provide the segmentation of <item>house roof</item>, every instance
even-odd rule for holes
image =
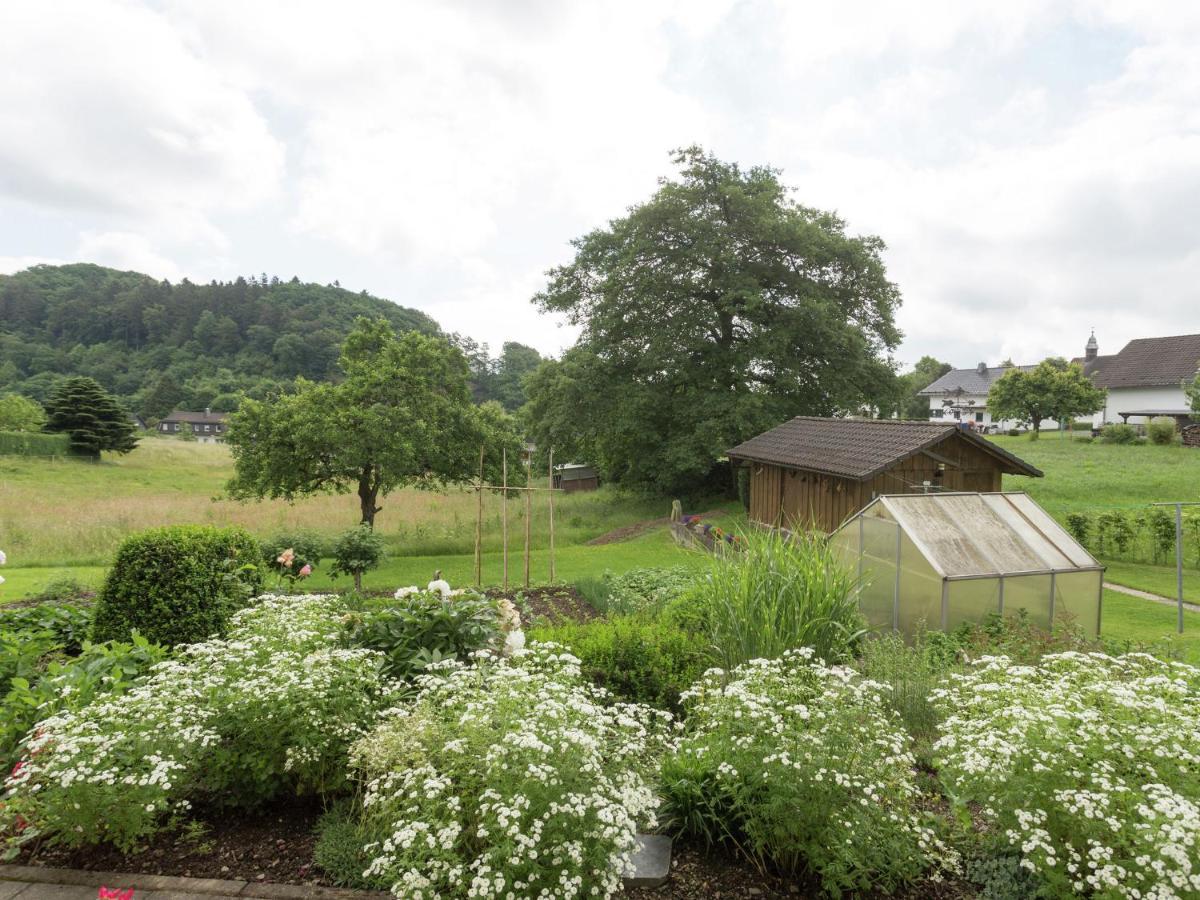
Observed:
[[[990,367],[980,366],[969,369],[955,369],[947,373],[919,392],[918,395],[927,396],[960,392],[966,394],[987,395],[992,384],[1007,372],[1015,368],[1025,371],[1031,371],[1034,366],[1003,367]]]
[[[175,410],[159,421],[166,423],[224,423],[228,417],[227,413],[206,411],[197,412],[182,410]]]
[[[897,522],[940,577],[945,578],[978,577],[1101,569],[1100,564],[1047,513],[1024,492],[884,495],[860,511],[859,516],[884,518]],[[852,520],[841,528],[853,527]]]
[[[1178,387],[1182,382],[1193,380],[1200,366],[1200,334],[1133,339],[1117,355],[1097,358],[1088,372],[1097,386],[1109,388],[1168,386]]]
[[[1007,473],[1042,477],[1042,472],[991,442],[952,423],[899,420],[842,419],[800,416],[728,450],[729,457],[824,473],[857,480],[865,480],[955,434],[983,449],[998,460],[1000,469]]]

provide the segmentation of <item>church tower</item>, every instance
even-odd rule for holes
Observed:
[[[1095,360],[1098,354],[1098,344],[1093,330],[1085,346],[1085,362],[1090,362]]]

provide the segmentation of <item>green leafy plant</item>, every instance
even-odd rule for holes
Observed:
[[[850,670],[827,667],[806,647],[772,660],[753,660],[728,673],[711,672],[684,698],[688,711],[686,731],[677,751],[663,762],[660,778],[670,821],[686,835],[734,849],[762,868],[793,874],[811,872],[829,894],[892,892],[937,865],[953,866],[953,858],[921,811],[908,738],[895,715],[887,709],[883,685],[855,677]]]
[[[683,604],[688,622],[699,629],[712,662],[728,670],[748,660],[778,657],[791,648],[810,647],[820,658],[830,662],[848,659],[867,630],[857,602],[857,581],[820,536],[803,533],[785,536],[773,530],[746,534],[743,552],[713,556],[707,573],[697,581]]]
[[[702,675],[707,665],[706,655],[694,636],[664,623],[624,617],[531,630],[530,638],[564,645],[580,662],[580,669],[584,676],[624,700],[648,704],[675,712],[680,710],[680,695]]]
[[[474,651],[500,643],[500,625],[495,601],[474,592],[446,596],[435,590],[422,591],[402,589],[395,598],[357,598],[342,627],[342,641],[346,646],[367,648],[381,653],[386,660],[387,670],[392,677],[408,679],[432,664],[448,659],[465,659]]]
[[[697,572],[687,567],[678,566],[666,568],[652,567],[634,568],[618,576],[607,571],[602,578],[582,581],[577,587],[590,604],[601,613],[620,615],[646,614],[654,617],[671,601],[687,592],[697,579]]]
[[[1091,530],[1092,523],[1090,516],[1084,513],[1069,513],[1066,518],[1066,526],[1068,531],[1080,544],[1087,545]]]
[[[317,829],[318,836],[313,855],[314,862],[336,885],[363,890],[387,890],[392,884],[384,877],[366,877],[364,873],[375,858],[372,850],[367,849],[374,837],[362,820],[361,810],[351,803],[344,801],[335,805],[322,816]]]
[[[261,570],[251,564],[258,561],[261,547],[244,529],[203,526],[174,526],[148,530],[127,538],[120,547],[97,600],[92,640],[126,640],[134,629],[152,641],[170,646],[198,641],[222,633],[231,615],[263,587]]]
[[[335,542],[332,552],[334,563],[330,570],[331,576],[350,575],[353,579],[356,592],[362,590],[362,577],[365,572],[378,567],[384,556],[384,542],[382,536],[366,525],[360,525],[343,533]]]
[[[1100,434],[1100,442],[1108,444],[1133,444],[1137,442],[1138,436],[1136,428],[1127,424],[1115,423],[1104,426]]]
[[[1153,445],[1168,446],[1179,442],[1179,435],[1174,419],[1167,417],[1156,417],[1149,422],[1146,429],[1148,439]]]
[[[322,537],[309,530],[279,532],[263,543],[263,561],[267,569],[284,578],[295,579],[304,565],[316,570],[326,554],[326,546]],[[280,556],[291,550],[287,565],[280,561]]]

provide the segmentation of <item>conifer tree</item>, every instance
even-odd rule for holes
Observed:
[[[111,395],[95,380],[87,377],[77,376],[63,380],[55,389],[46,403],[47,421],[45,429],[50,432],[66,432],[70,438],[70,449],[72,453],[98,460],[103,450],[126,453],[137,447],[133,424],[129,415]]]

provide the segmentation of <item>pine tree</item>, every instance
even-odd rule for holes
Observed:
[[[136,447],[133,424],[129,415],[111,395],[95,380],[87,377],[78,376],[65,379],[57,386],[46,403],[47,419],[46,430],[52,432],[67,432],[70,437],[70,448],[72,453],[98,460],[103,450],[127,453]]]

